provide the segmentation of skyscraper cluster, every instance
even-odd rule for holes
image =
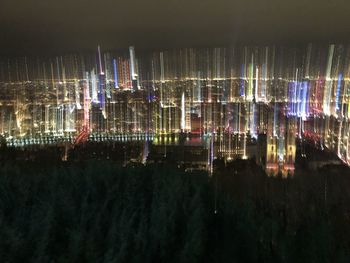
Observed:
[[[310,139],[335,152],[345,163],[350,164],[349,148],[350,86],[350,48],[340,45],[318,46],[310,44],[299,48],[270,46],[264,47],[237,46],[228,48],[188,48],[159,51],[137,51],[134,47],[118,52],[103,52],[99,46],[95,54],[74,54],[49,58],[2,58],[0,62],[0,132],[7,140],[10,145],[19,146],[38,143],[43,144],[73,139],[83,130],[88,131],[90,140],[147,140],[165,143],[176,143],[172,138],[177,134],[187,134],[201,138],[214,157],[229,159],[252,157],[248,145],[262,135],[266,136],[265,153],[262,161],[268,173],[275,174],[280,171],[285,174],[293,174],[297,138]]]

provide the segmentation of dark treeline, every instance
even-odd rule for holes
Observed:
[[[350,169],[344,165],[327,165],[317,170],[310,170],[305,166],[299,167],[294,177],[284,178],[280,176],[274,177],[269,177],[265,175],[264,171],[251,160],[247,161],[238,160],[228,165],[217,164],[217,178],[213,178],[217,191],[219,213],[211,230],[220,245],[215,247],[215,259],[222,262],[349,262],[350,256]]]
[[[238,160],[227,165],[217,162],[213,178],[209,178],[205,172],[187,173],[170,165],[153,165],[129,164],[126,168],[114,161],[93,160],[78,162],[67,162],[7,161],[0,167],[0,262],[348,262],[350,255],[350,173],[346,167],[328,166],[313,172],[309,171],[291,178],[267,177],[261,168],[255,165],[253,161]]]
[[[0,170],[0,262],[165,262],[204,261],[207,245],[207,227],[210,213],[209,200],[210,191],[207,176],[203,174],[187,174],[174,168],[145,166],[136,164],[128,167],[123,167],[110,161],[92,161],[81,163],[62,163],[54,166],[40,162],[9,163],[4,165]]]

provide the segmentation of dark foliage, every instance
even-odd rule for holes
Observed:
[[[208,177],[204,174],[186,174],[182,171],[168,167],[135,165],[124,168],[110,161],[92,161],[84,163],[62,163],[54,166],[31,162],[16,165],[8,164],[1,168],[0,187],[0,262],[163,262],[204,261],[207,232],[206,226],[210,212],[207,202],[209,191]]]
[[[339,168],[326,167],[315,173],[300,175],[288,179],[267,177],[262,170],[251,161],[236,161],[226,166],[218,165],[213,178],[209,179],[205,173],[188,173],[170,166],[146,166],[135,164],[124,167],[111,161],[100,161],[68,163],[51,163],[8,161],[0,169],[0,262],[348,262],[350,255],[350,174],[339,173]]]

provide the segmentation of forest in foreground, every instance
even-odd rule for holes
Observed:
[[[49,163],[34,161],[7,161],[0,167],[0,262],[348,262],[350,255],[350,170],[337,166],[327,166],[317,171],[306,171],[291,178],[269,177],[251,160],[238,160],[226,165],[218,163],[211,179],[205,172],[186,172],[169,164],[148,165],[130,164],[125,167],[113,161],[101,160],[92,160],[80,162],[59,162]]]

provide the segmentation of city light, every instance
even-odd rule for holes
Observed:
[[[261,142],[259,135],[267,136],[263,144],[266,161],[265,168],[269,174],[293,174],[296,151],[296,139],[307,139],[320,141],[321,148],[326,147],[335,153],[346,163],[350,163],[349,152],[350,84],[349,65],[344,47],[331,44],[322,54],[321,47],[308,45],[301,55],[274,47],[188,48],[138,53],[134,47],[118,53],[104,52],[99,45],[95,54],[83,56],[69,55],[46,59],[19,58],[0,61],[0,84],[1,88],[0,115],[0,132],[6,139],[9,146],[24,146],[34,144],[53,144],[63,142],[80,143],[90,140],[151,140],[155,138],[155,143],[178,143],[178,137],[157,137],[157,135],[186,134],[209,141],[205,145],[210,153],[208,157],[209,162],[219,157],[229,160],[236,158],[250,158],[254,154],[249,151],[248,143]]]

